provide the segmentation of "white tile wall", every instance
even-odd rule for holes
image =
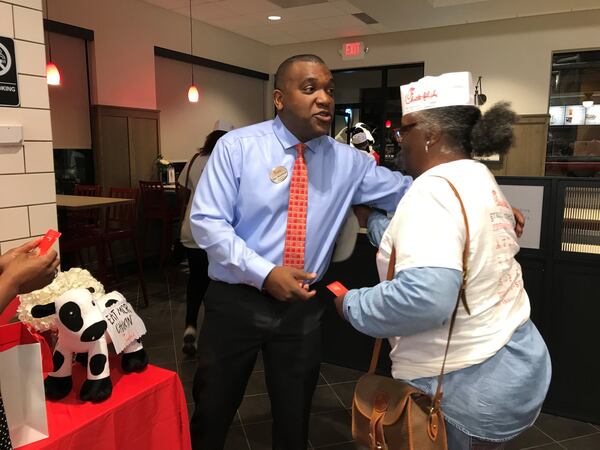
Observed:
[[[42,9],[42,0],[3,0],[9,3],[10,3],[35,9],[40,10]]]
[[[19,75],[18,79],[21,107],[28,108],[49,108],[49,101],[48,86],[46,78],[27,75]]]
[[[48,141],[52,140],[51,124],[50,119],[50,110],[42,110],[22,108],[16,108],[0,107],[0,125],[12,125],[17,124],[23,126],[23,134],[24,140],[41,140]]]
[[[43,21],[42,12],[40,11],[18,6],[14,6],[13,10],[15,37],[19,39],[41,43],[44,43]]]
[[[24,163],[23,146],[19,145],[14,147],[8,147],[0,146],[0,174],[14,174],[21,173],[25,172]]]
[[[40,234],[45,234],[48,229],[52,229],[56,230],[58,228],[57,221],[56,203],[41,205],[29,206],[29,218],[31,230],[31,234],[35,235]]]
[[[45,77],[46,75],[46,68],[45,70],[46,63],[45,46],[41,44],[15,40],[15,49],[17,60],[17,69],[18,73],[23,74],[39,75]]]
[[[0,208],[26,205],[30,205],[55,202],[56,200],[54,177],[54,173],[42,173],[40,174],[4,175],[0,177],[0,191],[2,194],[0,197]]]
[[[56,202],[51,127],[47,84],[45,78],[45,70],[46,58],[45,54],[42,10],[42,0],[0,0],[0,35],[13,37],[15,41],[17,70],[19,74],[19,81],[21,108],[0,107],[0,125],[18,124],[23,126],[24,146],[12,149],[0,148],[0,253],[4,253],[10,249],[43,235],[49,228],[57,228]]]
[[[0,228],[0,240],[4,241],[23,238],[30,235],[27,207],[18,207],[14,208],[0,208],[0,222],[2,225]]]
[[[54,169],[52,142],[25,142],[24,148],[25,158],[25,171],[29,173],[34,172],[52,172]]]
[[[41,235],[39,236],[33,236],[22,239],[7,241],[0,243],[0,254],[4,254],[7,251],[11,249],[19,246],[25,243],[40,237],[42,237]],[[57,244],[54,245],[53,248],[58,251],[58,250],[55,246],[57,246]]]
[[[9,37],[14,37],[13,23],[12,16],[12,6],[7,3],[0,2],[0,36]]]

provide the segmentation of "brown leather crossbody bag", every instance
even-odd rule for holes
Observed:
[[[449,184],[460,204],[466,231],[466,236],[463,254],[463,273],[462,282],[450,323],[444,358],[435,395],[433,397],[405,382],[387,377],[376,375],[375,371],[381,349],[382,339],[376,340],[368,373],[360,378],[355,389],[352,410],[352,434],[356,441],[372,450],[447,450],[446,429],[441,405],[444,370],[453,329],[458,309],[461,302],[470,315],[465,292],[467,276],[467,263],[470,237],[468,223],[463,202],[454,185],[448,180],[444,178]],[[395,259],[395,248],[391,253],[386,279],[390,280],[394,278]]]

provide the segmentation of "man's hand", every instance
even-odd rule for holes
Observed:
[[[278,300],[286,302],[299,301],[304,301],[309,299],[316,295],[316,290],[309,290],[309,286],[307,282],[316,279],[317,273],[309,273],[299,269],[282,266],[276,266],[271,271],[266,278],[263,284],[263,289],[273,297]]]
[[[42,239],[35,239],[20,246],[12,249],[1,255],[0,256],[0,273],[4,272],[6,267],[12,260],[15,256],[22,254],[26,254],[36,249]]]
[[[17,294],[27,293],[44,287],[52,282],[60,262],[55,250],[49,250],[46,255],[40,256],[35,252],[17,252],[13,256],[11,260],[7,262],[1,275],[2,279],[6,279],[8,283],[12,286]]]
[[[512,209],[515,219],[516,224],[514,230],[517,236],[517,237],[521,237],[522,234],[524,229],[525,223],[525,218],[519,209],[513,207]]]
[[[372,211],[371,207],[364,205],[356,205],[352,206],[354,214],[355,214],[358,220],[360,228],[366,228],[367,226],[368,219]]]

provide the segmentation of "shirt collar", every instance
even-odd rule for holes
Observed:
[[[288,149],[292,148],[297,144],[301,143],[285,126],[277,115],[273,122],[273,129],[275,134],[277,138],[280,142],[284,149]],[[308,149],[312,152],[316,152],[319,148],[321,144],[327,137],[325,136],[321,136],[308,141],[305,143]]]

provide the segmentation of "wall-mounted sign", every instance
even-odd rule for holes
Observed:
[[[0,36],[0,106],[20,106],[16,65],[15,47],[13,39]]]
[[[560,125],[564,125],[565,119],[565,106],[549,106],[550,122],[550,126]]]
[[[586,108],[581,105],[567,105],[566,108],[565,121],[565,125],[583,125],[585,122]]]
[[[347,42],[342,45],[341,54],[343,60],[354,60],[363,59],[367,50],[362,41],[355,41],[353,42]]]
[[[600,125],[600,105],[594,105],[591,107],[586,109],[586,114],[585,123],[588,125]]]

